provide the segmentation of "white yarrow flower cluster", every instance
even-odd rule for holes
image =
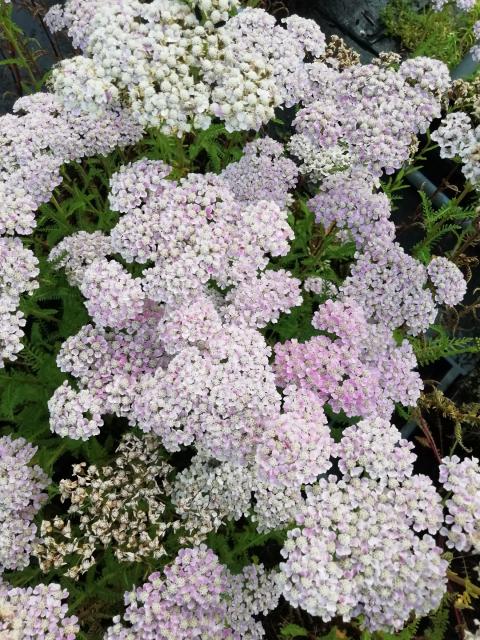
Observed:
[[[69,0],[62,9],[55,5],[47,15],[47,22],[53,30],[66,27],[75,44],[83,51],[83,55],[61,62],[53,72],[52,87],[70,109],[80,112],[99,112],[107,106],[116,108],[121,104],[128,109],[143,126],[160,126],[165,133],[181,133],[196,128],[208,128],[214,117],[222,119],[228,131],[258,129],[273,117],[275,108],[283,103],[298,102],[299,88],[306,79],[305,57],[309,54],[317,58],[324,54],[325,38],[316,23],[296,16],[286,19],[284,26],[276,24],[274,18],[261,9],[246,9],[234,15],[240,6],[238,0],[204,0],[188,3],[177,0],[154,0],[148,3],[124,2],[120,7],[95,0]]]

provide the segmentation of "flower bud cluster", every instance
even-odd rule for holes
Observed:
[[[47,495],[44,491],[49,483],[47,476],[39,466],[31,464],[31,460],[37,449],[22,438],[13,439],[9,436],[2,436],[0,440],[0,574],[5,570],[24,569],[29,563],[30,556],[37,529],[33,520],[39,510],[47,499]]]

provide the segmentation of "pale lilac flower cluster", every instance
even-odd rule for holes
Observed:
[[[423,496],[409,492],[407,500],[397,480],[386,486],[366,477],[355,477],[347,481],[331,476],[308,489],[304,510],[297,515],[297,527],[288,532],[288,539],[282,551],[285,561],[280,566],[286,580],[283,595],[292,606],[299,606],[312,615],[319,616],[326,622],[339,615],[346,621],[360,615],[364,616],[364,626],[371,631],[401,629],[412,614],[425,615],[439,606],[445,590],[447,561],[441,558],[441,551],[430,534],[417,535],[412,528],[415,521],[411,513]],[[425,507],[441,513],[438,502],[432,506],[424,502]]]
[[[439,480],[447,491],[452,493],[446,501],[445,505],[448,510],[445,520],[446,526],[442,528],[441,533],[447,537],[447,545],[451,548],[455,548],[459,551],[468,551],[473,548],[475,553],[480,553],[480,466],[477,458],[467,458],[461,461],[459,457],[455,455],[441,460]]]
[[[35,225],[34,214],[39,206],[49,200],[53,191],[62,181],[60,169],[65,162],[96,154],[105,154],[115,148],[137,141],[142,136],[142,130],[126,113],[118,111],[105,111],[97,116],[91,114],[78,116],[67,110],[54,94],[38,93],[18,99],[14,106],[14,113],[0,117],[0,138],[3,142],[0,154],[0,166],[2,170],[2,178],[0,182],[0,234],[30,234]]]
[[[385,484],[391,479],[402,481],[411,475],[416,457],[412,450],[415,446],[406,440],[402,439],[399,430],[387,420],[377,417],[368,420],[364,420],[343,430],[342,437],[336,452],[339,459],[339,468],[345,480],[355,477],[365,473],[371,478]]]
[[[5,570],[22,569],[28,565],[32,547],[36,534],[36,526],[33,522],[34,517],[47,498],[45,491],[48,484],[48,478],[40,467],[36,465],[31,465],[31,460],[37,449],[22,438],[13,439],[9,436],[2,436],[0,440],[0,574]]]
[[[230,17],[239,6],[238,0],[211,2],[202,1],[187,3],[176,0],[154,0],[148,3],[119,2],[113,5],[96,0],[69,0],[62,9],[56,4],[47,15],[46,20],[52,30],[67,28],[75,46],[80,48],[85,55],[62,61],[53,72],[52,83],[54,90],[70,108],[79,112],[95,112],[108,106],[115,107],[123,104],[142,125],[159,126],[166,134],[187,132],[193,128],[208,128],[214,116],[224,120],[227,130],[258,129],[273,117],[275,107],[283,103],[290,105],[298,102],[302,85],[307,82],[306,56],[320,57],[325,49],[325,37],[315,22],[294,16],[285,20],[284,25],[276,24],[276,19],[261,9],[246,9]]]
[[[5,640],[75,640],[79,631],[78,619],[74,616],[67,616],[68,605],[63,602],[68,596],[68,591],[64,589],[57,583],[45,584],[24,588],[14,587],[4,582],[0,579],[0,639]]]
[[[52,431],[63,437],[86,440],[91,437],[100,433],[100,428],[103,424],[102,415],[102,405],[98,398],[87,389],[75,390],[66,380],[62,386],[58,387],[48,402],[48,407],[50,415],[50,427]]]
[[[362,177],[343,172],[338,172],[326,178],[322,183],[319,191],[316,196],[309,200],[308,205],[315,214],[316,220],[326,228],[334,224],[338,229],[349,232],[347,237],[353,238],[359,250],[372,243],[377,244],[387,244],[395,238],[395,226],[390,219],[391,209],[389,199],[384,193],[372,192],[371,182]]]
[[[218,302],[207,292],[188,300],[183,304],[174,305],[166,307],[165,312],[158,325],[158,330],[166,353],[174,355],[183,349],[196,344],[202,344],[207,339],[219,333],[223,327],[218,306],[223,303],[221,298]]]
[[[204,545],[180,550],[174,562],[164,569],[164,577],[159,573],[152,574],[144,585],[131,593],[125,593],[126,610],[122,619],[118,616],[107,632],[104,640],[127,640],[133,637],[137,640],[146,640],[153,637],[175,638],[179,640],[189,640],[193,638],[216,639],[222,638],[234,640],[243,638],[253,640],[262,638],[264,634],[263,626],[254,617],[276,607],[281,591],[281,580],[278,574],[267,574],[261,565],[246,567],[240,575],[234,576],[219,561],[216,555]]]
[[[268,361],[271,352],[262,336],[256,330],[225,325],[225,329],[205,341],[203,347],[199,345],[186,348],[173,357],[165,369],[159,369],[152,375],[147,374],[142,380],[133,405],[133,418],[144,431],[152,431],[159,436],[167,450],[176,452],[182,445],[194,443],[200,453],[218,460],[242,461],[252,454],[263,430],[263,421],[278,414],[280,397],[276,389],[274,376]]]
[[[26,324],[26,320],[22,311],[18,310],[11,311],[10,308],[9,300],[1,300],[2,306],[0,309],[0,368],[3,368],[5,361],[15,361],[18,353],[23,349],[22,340],[24,333],[23,329]],[[9,304],[5,309],[5,303]]]
[[[463,299],[466,293],[467,285],[464,276],[458,267],[452,262],[444,257],[434,257],[427,267],[428,276],[435,289],[435,300],[440,304],[451,306],[459,304]]]
[[[124,165],[111,177],[110,182],[109,201],[111,210],[126,213],[144,205],[149,198],[161,195],[166,186],[164,179],[171,173],[171,167],[159,160],[140,159],[141,160]]]
[[[283,407],[284,413],[265,422],[257,442],[254,456],[240,464],[236,462],[219,462],[204,456],[196,456],[189,467],[176,477],[171,498],[188,531],[196,531],[202,540],[209,531],[215,530],[229,518],[237,520],[242,516],[251,517],[260,532],[270,531],[290,524],[303,503],[301,488],[303,484],[313,482],[331,467],[331,457],[336,455],[335,445],[330,434],[322,404],[315,395],[303,389],[290,387],[285,390]]]
[[[330,458],[335,445],[331,436],[324,411],[320,410],[314,417],[302,415],[296,412],[287,412],[280,416],[271,424],[267,424],[261,440],[256,451],[256,462],[259,479],[265,483],[266,487],[278,486],[297,487],[315,482],[317,478],[331,467]]]
[[[464,157],[467,153],[467,151],[472,142],[472,123],[469,115],[461,111],[450,113],[443,119],[439,128],[431,134],[433,140],[439,144],[441,157],[446,158],[452,158],[456,156]]]
[[[412,82],[418,87],[424,91],[431,92],[439,97],[443,96],[449,89],[451,82],[450,74],[447,65],[436,59],[423,56],[416,56],[413,58],[409,58],[403,61],[399,67],[399,74],[403,76],[407,81]]]
[[[17,310],[21,295],[25,293],[32,293],[38,286],[36,279],[39,273],[38,262],[32,251],[24,246],[19,238],[0,237],[0,368],[4,366],[4,360],[16,360],[16,354],[22,349],[21,340],[23,333],[22,328],[25,323],[24,314]]]
[[[441,157],[446,158],[450,158],[459,157],[463,165],[463,174],[476,188],[480,182],[480,125],[474,126],[469,115],[463,112],[454,112],[447,115],[442,121],[438,129],[431,134],[432,139],[439,144]]]
[[[273,271],[269,270],[261,274],[258,278],[244,282],[227,294],[225,298],[227,305],[222,312],[225,320],[240,325],[261,328],[272,322],[277,322],[281,313],[289,313],[292,308],[301,304],[303,300],[300,291],[300,282],[297,278],[293,278],[290,273],[284,270]]]
[[[115,148],[135,142],[141,137],[142,129],[125,112],[108,110],[99,115],[87,114],[78,117],[65,108],[55,95],[44,93],[39,93],[19,99],[14,106],[14,113],[0,117],[0,235],[29,235],[35,227],[35,212],[39,206],[49,200],[53,191],[62,181],[60,169],[63,163],[98,153],[105,154]],[[19,294],[25,291],[32,291],[33,286],[20,287],[21,278],[26,278],[25,283],[36,276],[36,260],[31,252],[16,241],[7,241],[2,238],[0,276],[0,364],[5,360],[14,360],[22,347],[21,342],[25,320],[22,312],[17,311]],[[12,259],[16,270],[17,287],[14,295],[4,295],[2,283],[12,277]],[[70,248],[78,253],[78,244]]]
[[[469,11],[475,7],[476,0],[455,0],[454,3],[459,10],[465,11]],[[435,10],[439,11],[448,4],[450,0],[432,0],[432,5]]]
[[[352,266],[350,275],[344,282],[340,289],[342,296],[355,300],[368,316],[392,329],[406,325],[410,334],[415,335],[424,332],[435,319],[437,312],[431,291],[427,287],[428,274],[423,264],[406,253],[398,243],[387,243],[383,245],[370,245],[368,250],[361,254],[356,254],[356,260]]]
[[[112,253],[111,239],[100,231],[89,233],[85,231],[79,231],[69,236],[67,236],[54,247],[50,252],[48,259],[59,269],[64,269],[68,282],[73,286],[78,286],[81,284],[85,274],[85,270],[96,260],[103,258]]]
[[[295,516],[301,509],[304,502],[301,487],[285,486],[268,486],[264,483],[257,483],[255,494],[255,505],[251,518],[259,532],[263,533],[277,529],[283,529],[292,524]]]
[[[183,302],[186,296],[194,296],[202,291],[209,280],[214,280],[223,288],[255,277],[258,270],[265,268],[268,262],[267,253],[275,256],[287,254],[293,234],[287,222],[287,212],[271,200],[245,204],[238,201],[223,179],[212,174],[202,175],[191,174],[178,183],[165,180],[155,193],[151,193],[144,205],[132,209],[121,218],[111,234],[113,249],[129,262],[136,260],[140,262],[153,261],[155,265],[145,270],[142,279],[143,290],[149,299],[166,303]]]
[[[367,417],[380,415],[391,416],[396,401],[408,406],[415,406],[423,386],[418,373],[414,371],[416,360],[411,346],[406,339],[398,347],[389,329],[383,325],[369,323],[361,306],[354,301],[348,300],[335,302],[328,300],[320,307],[313,320],[313,327],[328,334],[316,336],[301,344],[295,339],[275,346],[275,369],[278,385],[285,386],[292,384],[314,392],[322,402],[328,402],[335,412],[342,410],[349,416]]]
[[[306,137],[319,156],[341,144],[347,149],[351,165],[364,167],[373,177],[379,177],[383,171],[390,175],[409,158],[413,137],[427,129],[432,119],[441,115],[440,93],[448,87],[448,69],[442,62],[422,58],[409,61],[401,65],[398,71],[375,64],[350,66],[341,72],[331,73],[325,77],[321,92],[316,99],[299,111],[294,122],[296,133]],[[302,157],[305,164],[314,166],[314,160]]]
[[[85,270],[80,286],[80,290],[86,299],[86,307],[90,315],[98,326],[122,329],[143,312],[145,301],[145,295],[142,288],[140,279],[135,279],[116,261],[103,258],[94,260]]]
[[[165,365],[165,353],[157,328],[164,312],[152,306],[133,321],[126,330],[112,330],[86,325],[75,335],[65,341],[57,358],[57,364],[61,370],[76,377],[79,387],[78,393],[66,384],[57,390],[51,400],[51,428],[58,433],[71,437],[84,439],[96,433],[101,425],[100,414],[114,413],[121,416],[129,416],[139,383],[146,373],[152,374],[159,368]],[[65,419],[64,402],[69,407],[68,420]]]
[[[445,258],[434,258],[427,267],[411,256],[396,242],[370,243],[363,254],[356,254],[356,260],[352,266],[350,275],[346,279],[340,289],[341,296],[355,300],[363,309],[367,316],[391,329],[405,326],[411,335],[422,333],[434,322],[438,312],[435,302],[439,304],[458,304],[466,293],[466,283],[462,274],[455,264]],[[434,296],[428,286],[429,279],[435,291]]]
[[[0,237],[0,261],[2,268],[0,275],[0,299],[9,298],[13,306],[17,305],[20,295],[24,293],[32,293],[38,286],[36,279],[39,273],[38,265],[38,261],[33,252],[24,246],[19,238]]]
[[[338,615],[347,621],[359,615],[364,616],[364,625],[369,631],[401,629],[412,613],[423,616],[438,607],[444,592],[448,562],[441,558],[442,550],[436,546],[432,536],[439,531],[443,520],[442,501],[429,477],[412,475],[415,456],[396,428],[384,420],[378,418],[364,421],[346,429],[335,453],[339,458],[339,470],[345,474],[341,478],[331,475],[306,488],[306,500],[296,515],[297,527],[289,531],[282,553],[286,561],[279,566],[286,580],[283,593],[288,602],[327,622]]]
[[[100,252],[119,253],[128,262],[154,260],[155,266],[148,268],[136,279],[117,262],[101,257],[94,259],[89,246],[83,255],[70,245],[65,248],[74,254],[66,261],[80,281],[80,287],[96,327],[88,325],[63,345],[57,360],[61,370],[78,378],[79,392],[66,385],[50,400],[51,428],[59,434],[84,439],[98,432],[102,413],[116,413],[159,435],[169,451],[194,441],[199,451],[222,460],[239,459],[251,453],[263,428],[262,421],[278,412],[280,399],[268,361],[270,353],[261,334],[243,327],[258,327],[277,320],[280,314],[301,303],[300,282],[284,270],[259,273],[268,263],[267,254],[286,255],[292,232],[286,220],[287,213],[271,200],[251,204],[238,202],[222,177],[189,175],[178,183],[164,179],[170,168],[161,163],[139,161],[113,177],[112,203],[126,212],[108,238],[96,237]],[[222,288],[234,286],[225,294],[206,287],[211,280]],[[62,402],[70,407],[68,420],[62,420]]]
[[[284,149],[283,145],[269,137],[264,137],[249,143],[244,147],[244,155],[238,162],[229,164],[223,171],[221,175],[232,191],[236,199],[244,204],[251,203],[256,203],[262,200],[274,201],[281,209],[292,202],[292,196],[288,193],[297,185],[298,175],[298,170],[294,162],[284,156]]]

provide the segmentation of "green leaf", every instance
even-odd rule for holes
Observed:
[[[298,625],[294,624],[289,624],[282,627],[280,631],[280,635],[285,638],[289,639],[299,637],[308,637],[308,632],[302,627]]]

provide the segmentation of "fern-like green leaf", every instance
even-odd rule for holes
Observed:
[[[429,365],[443,358],[469,353],[480,353],[480,338],[472,338],[468,337],[460,338],[453,338],[446,335],[441,335],[433,339],[415,338],[409,339],[412,345],[418,362],[420,366]]]

